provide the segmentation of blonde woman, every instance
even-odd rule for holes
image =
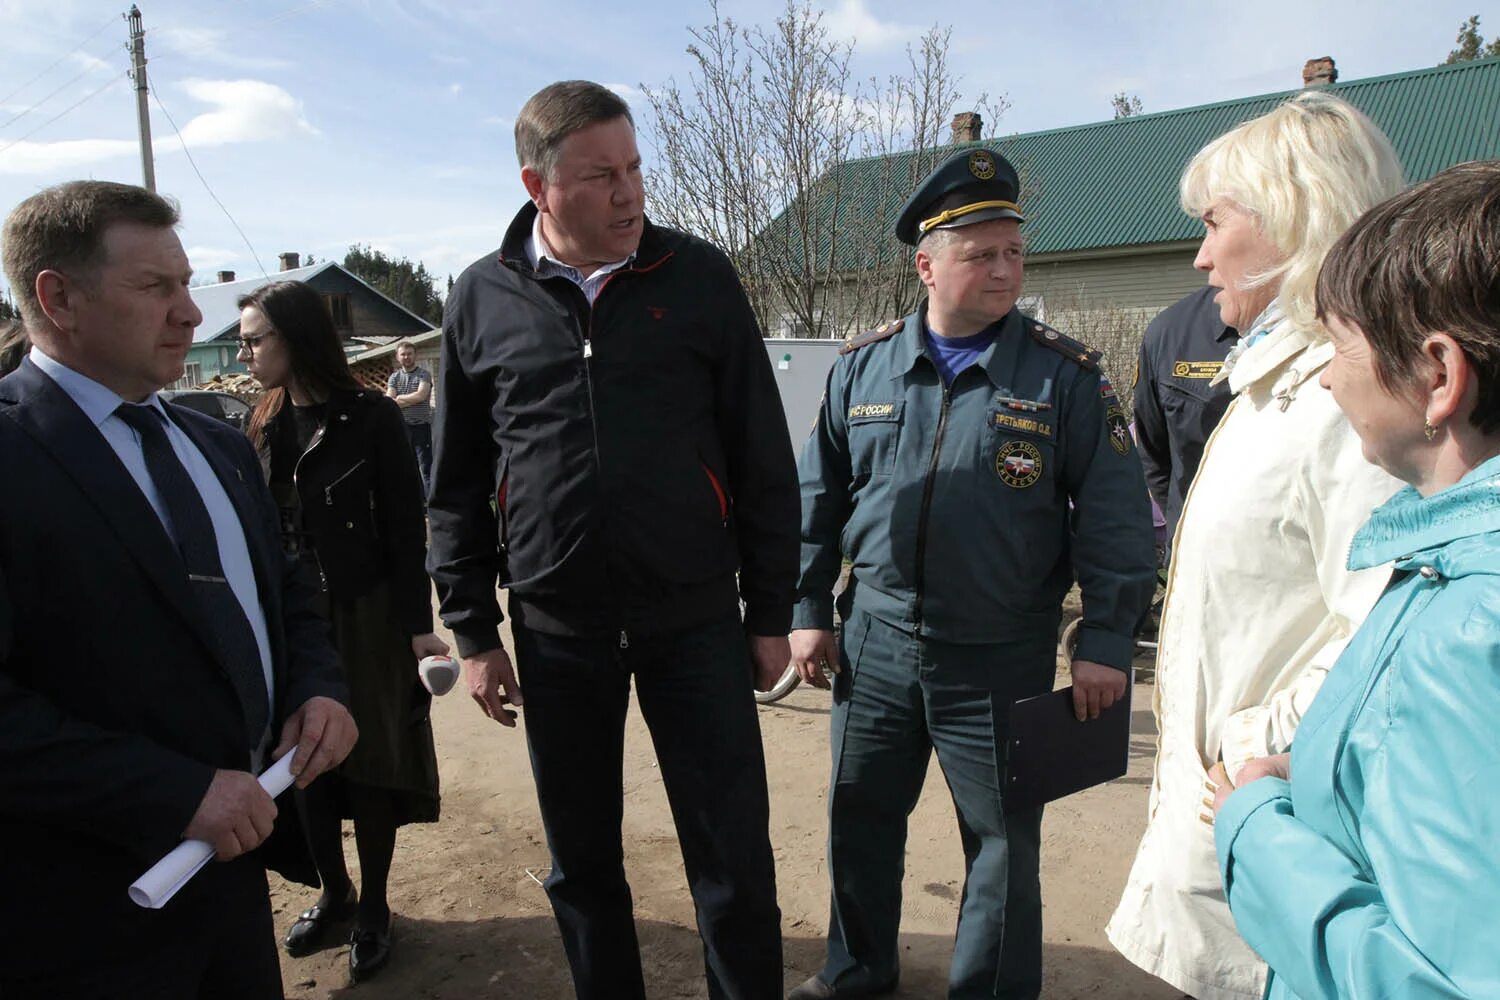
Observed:
[[[1238,935],[1222,891],[1215,854],[1211,807],[1217,788],[1251,759],[1284,752],[1328,670],[1375,600],[1385,579],[1379,571],[1350,572],[1345,566],[1351,538],[1373,509],[1394,493],[1397,482],[1362,459],[1359,441],[1318,378],[1334,353],[1315,310],[1316,277],[1328,249],[1355,218],[1401,188],[1401,169],[1387,138],[1354,107],[1324,92],[1307,92],[1216,139],[1193,158],[1180,182],[1183,209],[1204,221],[1206,233],[1194,266],[1206,271],[1224,322],[1242,334],[1222,373],[1234,394],[1229,409],[1207,445],[1177,529],[1160,641],[1154,705],[1159,737],[1148,824],[1123,897],[1105,933],[1129,960],[1199,1000],[1258,1000],[1264,989],[1265,967]]]

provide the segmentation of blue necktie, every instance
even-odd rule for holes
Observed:
[[[147,470],[166,509],[172,535],[184,564],[190,585],[218,647],[216,651],[241,702],[251,748],[259,746],[269,720],[268,698],[258,643],[246,614],[225,577],[211,516],[190,476],[173,449],[167,435],[163,415],[155,406],[124,403],[114,413],[139,433]]]

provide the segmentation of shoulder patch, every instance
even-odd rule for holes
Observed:
[[[1092,371],[1098,370],[1102,353],[1032,318],[1023,316],[1023,321],[1032,339],[1042,345],[1063,355],[1087,370]]]
[[[839,351],[839,355],[846,355],[860,348],[889,338],[900,332],[904,325],[904,320],[899,319],[885,322],[873,330],[855,335],[845,340]]]

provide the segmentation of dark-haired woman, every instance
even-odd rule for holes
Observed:
[[[327,610],[351,692],[351,709],[360,728],[360,742],[339,770],[316,782],[299,800],[313,856],[323,883],[323,895],[290,927],[285,946],[292,956],[306,955],[324,944],[331,926],[357,916],[349,959],[352,979],[365,980],[387,964],[391,951],[391,916],[385,891],[399,825],[437,820],[439,809],[438,780],[427,693],[420,684],[415,663],[423,656],[446,653],[448,646],[433,633],[429,582],[424,570],[425,532],[419,473],[398,408],[379,392],[361,389],[349,373],[340,342],[320,294],[301,282],[276,282],[241,298],[241,358],[266,391],[253,414],[249,431],[281,510],[284,542],[321,582]],[[341,819],[352,818],[361,871],[361,891],[356,895],[342,852]]]

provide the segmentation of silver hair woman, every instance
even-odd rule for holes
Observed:
[[[1397,482],[1363,461],[1356,435],[1317,380],[1333,353],[1314,306],[1317,274],[1329,248],[1357,217],[1401,188],[1401,169],[1386,137],[1354,107],[1324,92],[1307,92],[1222,136],[1197,154],[1181,179],[1182,208],[1205,222],[1205,235],[1195,265],[1207,273],[1224,321],[1242,334],[1222,373],[1234,393],[1230,408],[1207,445],[1177,530],[1160,641],[1155,706],[1160,736],[1148,825],[1122,899],[1106,930],[1111,941],[1129,960],[1200,1000],[1258,1000],[1264,988],[1264,966],[1237,934],[1222,892],[1214,850],[1211,806],[1216,789],[1250,759],[1284,752],[1331,664],[1374,602],[1383,581],[1378,573],[1352,573],[1344,566],[1351,538],[1373,509],[1395,492]]]

